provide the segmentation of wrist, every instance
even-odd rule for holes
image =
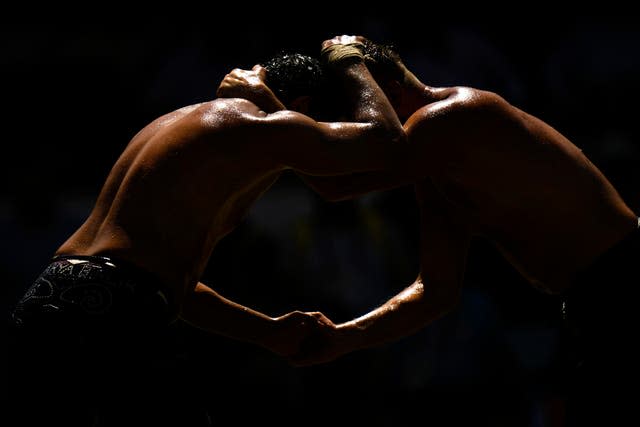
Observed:
[[[339,67],[346,66],[357,63],[364,63],[364,56],[362,50],[364,46],[363,43],[357,42],[352,43],[342,44],[336,44],[324,47],[321,51],[321,56],[326,64],[330,67]]]
[[[364,344],[365,328],[361,327],[356,321],[351,321],[336,325],[336,336],[343,348],[348,347],[349,351],[356,350],[366,347]]]
[[[255,338],[253,342],[259,346],[270,350],[273,346],[274,342],[278,336],[278,332],[280,327],[277,319],[271,317],[265,316],[261,330],[261,333],[254,337]]]

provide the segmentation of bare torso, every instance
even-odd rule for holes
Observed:
[[[198,104],[180,109],[159,118],[140,131],[131,141],[109,174],[93,210],[84,224],[57,250],[57,254],[113,256],[130,262],[155,274],[161,283],[176,299],[175,303],[178,308],[185,291],[196,284],[216,243],[244,218],[253,203],[276,180],[283,168],[265,156],[255,155],[254,144],[269,144],[251,133],[244,124],[248,116],[265,115],[249,102],[236,99],[227,99]]]
[[[410,118],[406,126],[410,140],[416,142],[417,158],[428,163],[416,166],[428,168],[434,184],[458,214],[467,221],[474,233],[493,241],[506,258],[534,285],[548,292],[557,293],[565,289],[576,272],[586,266],[596,257],[636,227],[637,219],[611,184],[575,145],[547,124],[509,104],[495,94],[467,88],[455,88],[456,95],[435,108],[427,106]]]

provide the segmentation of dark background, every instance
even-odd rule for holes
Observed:
[[[316,54],[322,40],[341,34],[362,34],[375,41],[394,42],[408,67],[430,86],[467,85],[498,92],[513,104],[545,120],[574,142],[601,168],[636,212],[640,212],[639,148],[636,101],[640,95],[640,29],[630,16],[549,17],[542,14],[503,18],[406,11],[402,14],[350,12],[328,8],[282,11],[237,4],[227,8],[134,13],[103,9],[6,12],[0,19],[2,84],[2,167],[0,171],[0,268],[3,312],[42,268],[58,245],[84,220],[110,167],[131,137],[150,120],[175,108],[213,98],[218,82],[234,67],[248,68],[282,48]],[[559,301],[531,288],[483,241],[473,244],[463,296],[457,310],[411,337],[383,347],[354,353],[326,365],[296,370],[265,350],[224,338],[207,336],[180,323],[172,330],[174,357],[160,370],[179,393],[194,393],[217,425],[275,424],[409,425],[412,418],[422,425],[555,426],[561,417],[557,371]],[[288,173],[256,204],[249,218],[217,247],[204,280],[227,297],[276,317],[293,309],[320,310],[337,323],[364,314],[412,282],[417,273],[417,220],[411,187],[340,203],[326,203]]]

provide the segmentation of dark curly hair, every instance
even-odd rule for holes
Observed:
[[[366,65],[374,77],[382,77],[402,81],[404,78],[404,70],[397,65],[401,62],[401,58],[393,44],[378,44],[365,39],[363,51]]]
[[[310,56],[297,53],[291,53],[281,52],[260,64],[267,70],[265,82],[280,100],[286,105],[294,99],[300,96],[308,96],[315,97],[320,95],[325,81],[324,74],[321,66],[319,60]]]

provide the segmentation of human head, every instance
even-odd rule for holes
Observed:
[[[287,108],[304,113],[312,113],[317,110],[316,106],[318,105],[325,85],[325,77],[319,60],[310,56],[299,53],[293,53],[281,52],[260,64],[266,71],[265,83]]]
[[[414,103],[409,101],[412,97],[408,96],[417,79],[407,69],[404,65],[399,54],[396,49],[392,44],[379,44],[366,39],[364,41],[363,54],[367,67],[382,89],[402,121],[406,120],[417,108]]]
[[[367,67],[374,77],[383,81],[390,80],[395,80],[400,82],[404,82],[405,72],[405,68],[401,65],[402,61],[395,47],[391,44],[378,44],[366,39],[364,41],[363,54]]]

